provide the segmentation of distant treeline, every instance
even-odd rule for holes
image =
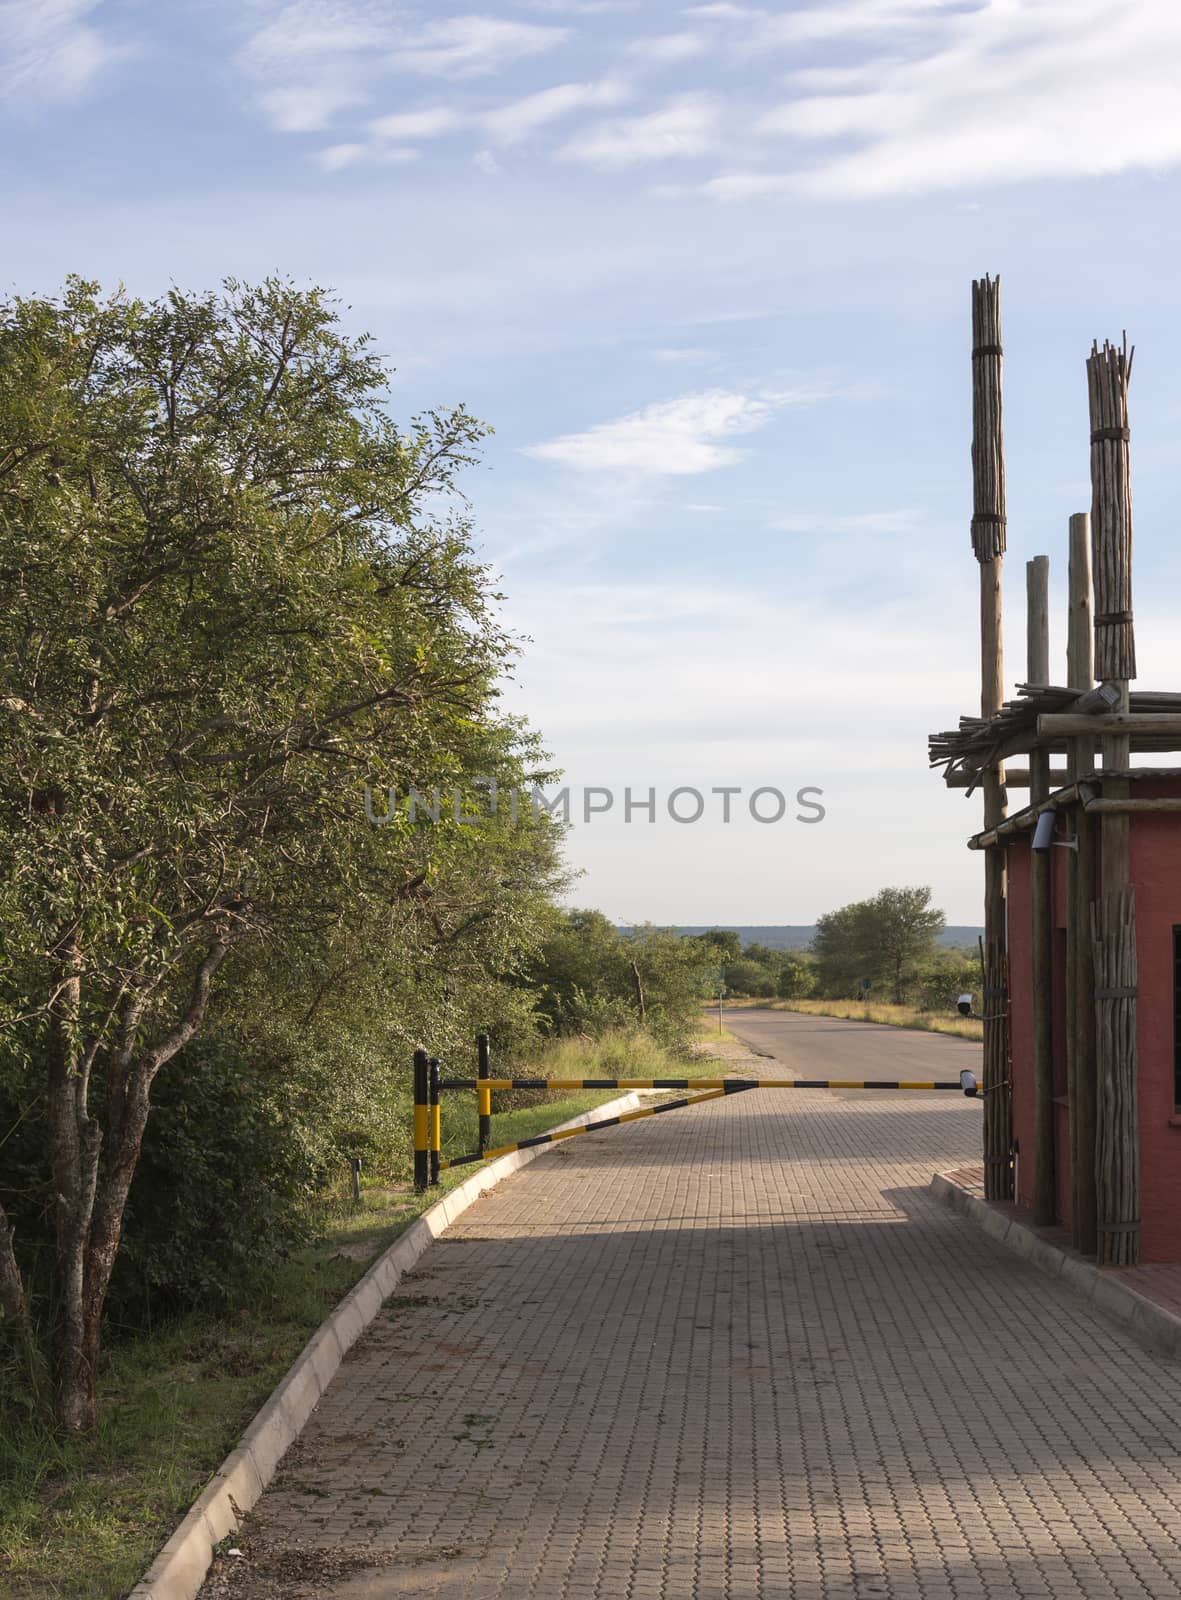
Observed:
[[[742,946],[757,944],[776,950],[809,950],[817,932],[817,925],[712,925],[677,925],[668,930],[684,937],[698,937],[709,932],[718,931],[736,934]],[[948,925],[936,937],[936,944],[949,949],[976,949],[978,937],[983,935],[983,927],[971,925]],[[621,932],[632,931],[625,927],[621,927]]]

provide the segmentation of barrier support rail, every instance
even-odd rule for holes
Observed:
[[[445,1169],[492,1159],[521,1150],[561,1141],[584,1134],[654,1116],[752,1088],[758,1085],[728,1080],[723,1088],[714,1088],[709,1092],[626,1113],[577,1127],[537,1136],[504,1146],[442,1161],[441,1166]]]
[[[556,1079],[536,1078],[476,1079],[462,1078],[446,1078],[439,1081],[439,1090],[476,1089],[480,1094],[512,1089],[615,1089],[626,1090],[649,1089],[746,1089],[750,1088],[956,1091],[971,1095],[975,1092],[975,1082],[970,1087],[962,1081],[844,1080],[697,1078],[638,1079],[620,1078]]]

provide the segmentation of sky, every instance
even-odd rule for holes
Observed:
[[[1181,473],[1181,7],[1171,0],[808,0],[791,5],[554,0],[400,6],[378,0],[0,0],[0,276],[5,292],[53,292],[71,271],[144,295],[275,273],[335,288],[349,329],[371,331],[391,366],[395,415],[463,402],[496,430],[468,483],[482,556],[500,580],[506,621],[526,642],[505,703],[537,726],[572,792],[571,899],[628,923],[800,923],[888,884],[928,884],[953,923],[980,922],[979,798],[948,791],[926,765],[926,735],[978,710],[978,576],[971,548],[969,282],[987,272],[1002,275],[1008,498],[1006,681],[1024,679],[1024,562],[1050,554],[1054,671],[1064,677],[1067,517],[1090,506],[1084,360],[1094,339],[1129,337],[1138,347],[1131,389],[1139,687],[1181,688],[1174,670],[1181,583],[1175,508]],[[670,819],[672,791],[700,791],[700,821]]]

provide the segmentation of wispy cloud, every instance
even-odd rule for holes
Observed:
[[[99,0],[0,0],[0,89],[9,97],[23,96],[56,100],[67,99],[85,90],[105,68],[128,52],[124,47],[117,46],[87,20],[98,8]]]
[[[715,389],[656,403],[614,421],[597,424],[584,432],[567,435],[526,448],[526,455],[587,471],[619,470],[662,475],[697,474],[737,463],[745,453],[724,441],[756,431],[771,419],[779,399]]]
[[[449,18],[429,24],[410,36],[393,51],[390,60],[395,69],[422,74],[458,78],[492,73],[508,63],[545,53],[569,37],[569,30],[561,27],[507,20],[490,16],[470,15]]]
[[[1171,0],[1125,0],[1117,8],[1102,0],[1043,0],[1037,7],[987,0],[969,10],[936,1],[877,5],[861,3],[803,10],[782,21],[800,39],[826,39],[879,29],[886,14],[921,29],[902,48],[892,32],[888,52],[862,61],[834,82],[799,75],[796,96],[763,119],[761,130],[793,140],[791,187],[809,196],[863,197],[1035,178],[1099,176],[1134,169],[1161,169],[1181,163],[1181,119],[1177,114],[1178,63],[1181,58],[1181,9]],[[716,182],[713,192],[720,199],[759,192],[753,176]],[[835,145],[817,165],[801,161],[801,146]]]
[[[695,158],[706,154],[713,145],[719,121],[719,110],[713,98],[705,95],[687,95],[674,100],[660,110],[636,117],[600,122],[576,135],[556,152],[559,159],[573,161],[603,169],[614,169],[669,159]]]
[[[595,83],[567,83],[544,89],[508,103],[485,114],[480,121],[491,138],[500,143],[509,144],[519,142],[546,125],[584,109],[611,106],[627,98],[629,91],[621,81],[608,79]]]
[[[435,106],[381,117],[370,123],[370,131],[381,139],[408,141],[433,138],[453,132],[464,125],[465,119],[456,109],[446,106]]]

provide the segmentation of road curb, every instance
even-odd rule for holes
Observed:
[[[947,1174],[934,1174],[930,1186],[931,1192],[977,1227],[1052,1278],[1056,1278],[1096,1310],[1125,1323],[1139,1339],[1160,1354],[1181,1359],[1181,1318],[1139,1292],[1113,1275],[1120,1269],[1103,1269],[1059,1247],[1038,1232],[964,1189]]]
[[[194,1600],[209,1570],[215,1545],[235,1530],[270,1482],[284,1453],[300,1434],[349,1349],[374,1318],[405,1273],[414,1266],[432,1242],[483,1193],[546,1152],[563,1147],[561,1142],[510,1153],[484,1165],[429,1208],[382,1254],[314,1334],[247,1429],[158,1554],[144,1578],[131,1590],[128,1600]],[[558,1125],[562,1130],[640,1107],[642,1096],[633,1092]]]

